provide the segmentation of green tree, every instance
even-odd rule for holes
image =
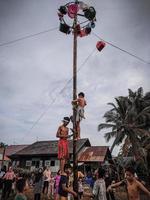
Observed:
[[[150,124],[150,93],[143,95],[143,90],[144,89],[140,88],[135,92],[134,93],[131,89],[127,90],[129,91],[129,95],[125,97],[122,96],[115,98],[115,103],[108,103],[112,108],[104,114],[105,122],[98,125],[98,130],[101,131],[101,130],[109,127],[110,131],[105,133],[105,137],[107,142],[111,140],[110,139],[114,138],[114,141],[111,147],[112,152],[114,148],[117,144],[118,145],[122,144],[122,148],[123,154],[127,154],[129,149],[132,148],[133,153],[136,159],[143,158],[144,160],[145,156],[145,152],[141,144],[141,141],[143,137],[149,138],[150,136],[150,130],[149,132]]]

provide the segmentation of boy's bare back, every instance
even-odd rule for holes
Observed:
[[[78,105],[84,108],[86,105],[86,100],[85,99],[80,97],[80,98],[77,99]]]

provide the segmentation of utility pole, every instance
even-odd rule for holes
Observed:
[[[89,6],[83,2],[81,1],[75,0],[74,2],[70,2],[62,6],[58,9],[58,14],[60,22],[60,25],[59,30],[64,33],[67,34],[73,33],[73,99],[74,101],[77,97],[77,37],[83,37],[88,35],[91,33],[91,29],[95,27],[96,16],[96,12],[94,8],[94,7]],[[77,175],[78,175],[77,170],[78,165],[77,162],[77,127],[76,118],[77,112],[75,108],[73,108],[73,165],[74,181],[73,185],[74,191],[78,192],[78,188]],[[71,23],[68,25],[65,20],[65,16],[70,18],[70,21],[72,21],[72,25],[70,25]],[[80,17],[80,20],[76,19]]]
[[[73,25],[73,31],[74,29],[73,36],[73,99],[74,101],[77,97],[77,15],[75,15]],[[73,185],[74,191],[78,192],[77,171],[77,155],[76,151],[77,147],[77,142],[76,138],[77,134],[76,117],[76,110],[77,109],[73,108],[73,128],[74,132],[73,137],[73,164],[74,180]],[[77,3],[77,0],[74,2]]]

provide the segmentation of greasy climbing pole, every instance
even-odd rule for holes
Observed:
[[[74,2],[70,2],[62,6],[58,9],[58,14],[60,22],[60,25],[59,30],[64,33],[67,34],[73,33],[73,99],[74,101],[77,97],[77,38],[80,37],[84,37],[90,34],[93,27],[94,29],[95,25],[96,17],[96,12],[94,8],[94,7],[89,6],[83,2],[81,1],[75,0]],[[74,181],[73,186],[75,191],[77,192],[78,188],[77,181],[77,152],[76,150],[77,146],[76,135],[77,131],[76,120],[76,110],[77,109],[73,108],[73,128],[74,132],[73,137],[73,165]],[[66,22],[66,18],[68,17],[67,24]]]

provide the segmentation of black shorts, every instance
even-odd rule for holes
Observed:
[[[48,181],[44,181],[44,188],[48,188],[49,186],[49,182]]]
[[[83,192],[78,192],[79,198],[81,199],[83,195]]]

